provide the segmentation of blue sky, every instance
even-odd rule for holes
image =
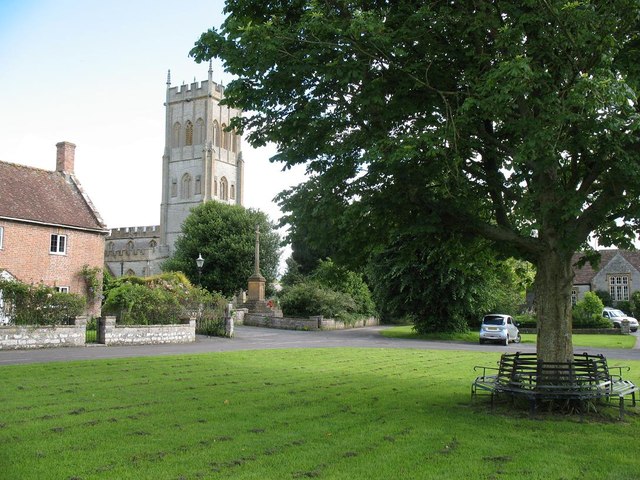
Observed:
[[[167,71],[171,69],[172,86],[206,79],[209,65],[195,63],[187,54],[200,34],[213,26],[218,27],[223,21],[223,1],[107,0],[0,0],[0,86],[2,110],[0,117],[0,160],[54,170],[56,143],[65,140],[76,144],[76,174],[109,227],[151,225],[159,223],[161,187],[161,159],[164,147],[164,105]],[[305,179],[302,169],[283,173],[280,166],[270,164],[267,158],[275,153],[273,148],[252,149],[244,142],[243,149],[246,164],[245,205],[263,210],[276,220],[280,210],[270,201],[278,192]],[[218,61],[213,63],[214,80],[226,84],[231,80]]]

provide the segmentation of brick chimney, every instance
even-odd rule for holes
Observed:
[[[56,144],[57,149],[56,166],[56,171],[65,173],[70,174],[74,174],[74,167],[75,151],[76,145],[67,141],[63,141]]]

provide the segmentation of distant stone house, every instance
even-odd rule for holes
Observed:
[[[594,292],[600,290],[608,292],[614,302],[630,300],[632,294],[640,289],[640,252],[614,249],[599,251],[601,258],[596,269],[588,263],[581,267],[574,267],[574,277],[572,289],[572,303],[582,300],[585,293],[590,291]],[[572,261],[574,265],[579,261],[581,254],[576,253]]]
[[[76,293],[87,296],[87,314],[99,316],[101,297],[90,292],[85,279],[81,273],[84,266],[104,268],[104,242],[108,232],[100,216],[83,190],[74,174],[75,144],[60,141],[57,145],[56,170],[51,171],[0,161],[0,270],[19,281],[29,284],[43,284],[65,292]]]

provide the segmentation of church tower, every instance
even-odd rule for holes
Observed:
[[[240,116],[241,112],[219,104],[224,96],[224,87],[213,82],[211,64],[209,64],[208,80],[171,88],[170,72],[167,76],[165,142],[163,160],[161,213],[160,222],[160,244],[169,248],[169,254],[173,254],[175,241],[181,233],[181,228],[191,209],[204,202],[214,200],[232,204],[243,205],[244,172],[240,136],[232,131],[225,131],[232,118]]]
[[[244,183],[244,163],[242,158],[240,136],[225,130],[232,118],[239,116],[241,112],[219,104],[224,95],[224,87],[213,82],[211,63],[207,80],[177,87],[171,87],[170,75],[167,76],[165,142],[164,153],[162,159],[162,191],[160,225],[112,228],[105,242],[105,263],[114,276],[132,275],[147,276],[161,273],[161,264],[174,253],[175,241],[181,233],[181,228],[191,209],[206,201],[213,200],[233,204],[243,205]]]

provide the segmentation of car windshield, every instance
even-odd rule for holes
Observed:
[[[621,317],[625,316],[623,312],[620,310],[609,310],[611,318],[612,317]]]
[[[503,325],[504,323],[504,318],[499,316],[486,316],[488,317],[484,317],[483,322],[484,325]]]

